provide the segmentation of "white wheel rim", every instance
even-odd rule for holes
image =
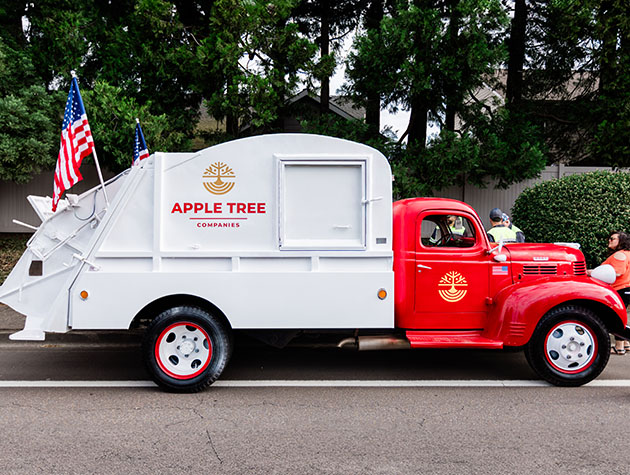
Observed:
[[[592,364],[594,358],[597,352],[597,343],[592,331],[582,323],[569,321],[560,323],[552,328],[547,335],[545,343],[545,349],[546,357],[549,363],[558,370],[565,373],[576,373],[582,371]]]
[[[158,365],[166,374],[177,379],[188,379],[196,377],[206,369],[210,361],[212,353],[212,346],[207,333],[199,326],[190,322],[180,322],[167,327],[156,340],[155,354]]]

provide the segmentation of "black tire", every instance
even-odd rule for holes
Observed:
[[[610,340],[608,332],[599,317],[590,310],[579,306],[567,305],[555,309],[546,314],[539,322],[525,350],[527,360],[532,368],[541,378],[557,386],[579,386],[587,383],[596,378],[605,368],[610,356]]]
[[[143,356],[147,370],[153,379],[161,388],[174,392],[198,392],[208,387],[220,376],[228,362],[232,351],[231,329],[222,321],[199,307],[179,306],[164,311],[153,320],[147,329],[143,342]]]

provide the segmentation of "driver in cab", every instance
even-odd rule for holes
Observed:
[[[441,220],[441,224],[436,224],[433,232],[429,240],[432,245],[444,245],[448,239],[455,240],[461,237],[468,237],[468,232],[463,224],[463,219],[459,216],[449,215],[445,217],[445,221]],[[441,227],[445,228],[442,231]]]

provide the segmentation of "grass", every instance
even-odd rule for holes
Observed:
[[[0,284],[2,284],[21,256],[26,248],[26,243],[31,236],[31,234],[0,234]]]

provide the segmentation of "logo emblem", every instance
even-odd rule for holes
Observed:
[[[463,275],[455,271],[451,271],[444,275],[439,281],[438,286],[441,287],[438,292],[441,297],[446,301],[451,303],[459,301],[467,294],[467,289],[468,283]]]
[[[234,180],[236,176],[234,172],[227,164],[220,162],[216,162],[208,167],[204,172],[203,177],[204,180],[212,180],[210,181],[204,181],[203,184],[204,188],[209,192],[215,195],[223,195],[232,190],[235,185]]]

